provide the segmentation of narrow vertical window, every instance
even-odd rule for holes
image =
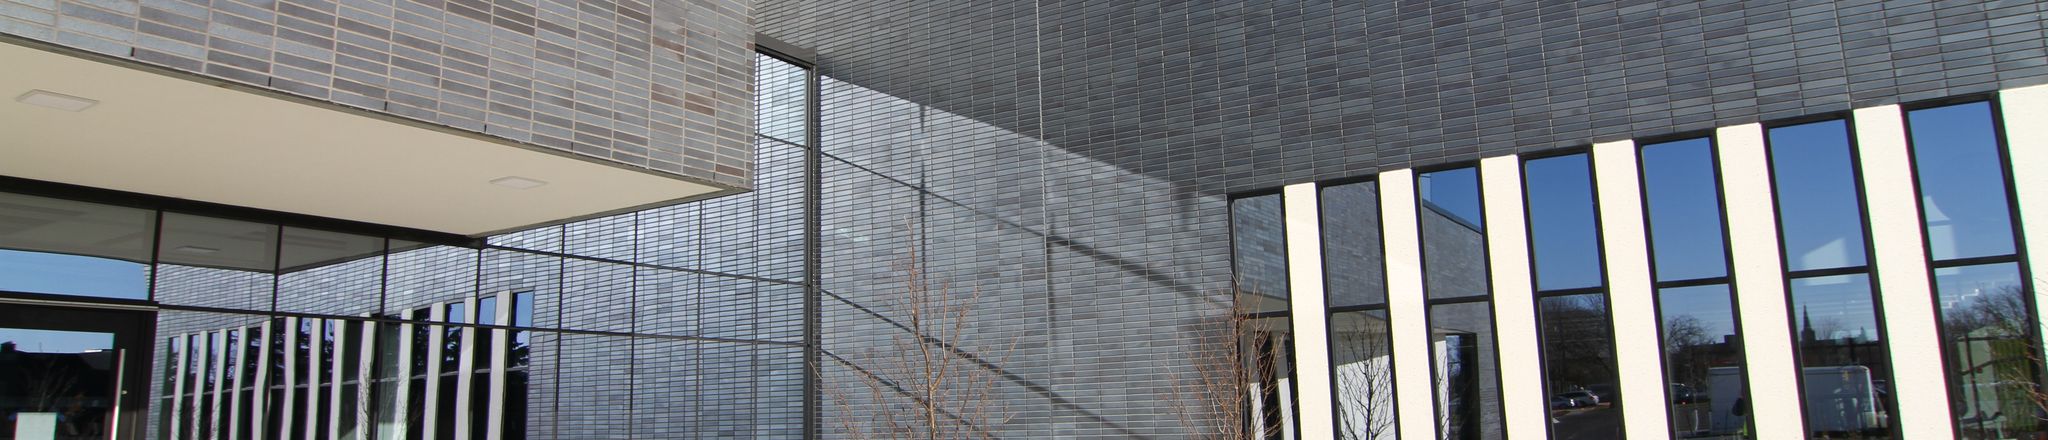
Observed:
[[[2036,394],[2040,389],[2040,359],[2033,334],[2038,325],[2017,247],[2005,160],[1989,102],[1975,102],[1909,111],[1906,115],[1935,290],[1949,382],[1950,405],[1961,438],[2023,438],[2047,435]]]
[[[1436,403],[1440,414],[1438,430],[1443,439],[1496,439],[1504,437],[1491,311],[1485,233],[1477,169],[1468,167],[1418,174],[1417,181],[1425,286],[1432,343]]]
[[[1889,416],[1893,407],[1886,387],[1892,371],[1879,317],[1878,295],[1871,282],[1867,240],[1855,160],[1846,121],[1833,120],[1770,128],[1767,136],[1788,287],[1788,298],[1795,339],[1807,429],[1812,437],[1860,436],[1864,438],[1891,438]]]
[[[1659,316],[1671,426],[1676,436],[1729,436],[1748,432],[1750,415],[1741,344],[1735,317],[1720,191],[1713,144],[1707,137],[1646,145],[1641,148],[1641,171]]]
[[[1523,165],[1527,216],[1534,269],[1545,389],[1552,398],[1553,437],[1562,439],[1581,438],[1622,438],[1613,338],[1608,311],[1590,164],[1586,153],[1527,160]]]
[[[1394,381],[1385,287],[1383,249],[1380,236],[1378,191],[1374,181],[1324,187],[1320,193],[1321,219],[1329,324],[1336,430],[1340,439],[1374,440],[1391,437],[1395,432]]]
[[[1236,280],[1236,319],[1228,321],[1236,325],[1241,366],[1257,387],[1251,394],[1249,428],[1258,435],[1277,434],[1292,430],[1294,413],[1292,356],[1294,348],[1288,318],[1290,304],[1282,198],[1278,193],[1235,199],[1231,204],[1232,238]]]

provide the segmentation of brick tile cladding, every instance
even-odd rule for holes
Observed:
[[[337,0],[6,0],[0,3],[0,32],[350,106],[357,107],[735,187],[751,186],[753,33],[749,0]]]
[[[914,238],[923,240],[932,271],[981,290],[977,338],[1018,341],[1003,364],[1013,414],[1003,433],[1015,438],[1166,438],[1184,434],[1168,403],[1173,376],[1185,375],[1191,328],[1228,298],[1226,193],[1634,137],[1694,132],[1720,126],[2048,83],[2040,2],[1798,2],[1202,1],[1132,2],[1039,1],[761,0],[756,24],[765,33],[818,51],[824,83],[825,222],[824,287],[841,299],[826,299],[826,350],[835,354],[858,352],[890,337],[888,328],[854,306],[884,299],[892,264]],[[827,402],[825,427],[833,429],[842,410]]]

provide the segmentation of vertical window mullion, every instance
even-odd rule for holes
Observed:
[[[492,334],[489,358],[488,403],[487,422],[483,428],[486,440],[499,440],[503,438],[503,428],[505,419],[507,367],[508,349],[512,342],[509,331],[504,329],[491,329]],[[513,293],[505,292],[497,295],[499,307],[494,308],[495,316],[492,323],[500,326],[514,324],[512,320],[513,311],[516,306]]]
[[[1387,303],[1394,364],[1396,409],[1400,420],[1430,423],[1400,423],[1400,437],[1415,439],[1437,438],[1437,409],[1434,403],[1430,342],[1431,336],[1427,321],[1427,307],[1418,220],[1419,216],[1415,185],[1415,173],[1411,170],[1396,170],[1379,173],[1381,219],[1387,262]]]
[[[1644,204],[1639,179],[1637,148],[1632,140],[1596,144],[1592,147],[1591,164],[1596,190],[1601,243],[1609,297],[1610,329],[1654,329],[1659,327],[1648,241]],[[1662,372],[1661,344],[1655,331],[1628,331],[1614,334],[1615,361],[1618,372]],[[1669,435],[1668,408],[1663,404],[1650,405],[1622,405],[1624,429],[1629,436],[1639,438],[1657,438]],[[1661,374],[1620,374],[1619,385],[1625,402],[1668,402]]]
[[[1741,365],[1749,414],[1781,414],[1790,416],[1745,418],[1760,437],[1796,437],[1805,435],[1796,348],[1794,344],[1781,247],[1768,147],[1760,123],[1719,128],[1717,149],[1727,235],[1740,238],[1727,240],[1738,332],[1743,345]]]
[[[1485,159],[1480,163],[1482,198],[1485,204],[1486,222],[1490,227],[1487,239],[1490,281],[1499,355],[1503,359],[1543,359],[1530,254],[1530,237],[1526,226],[1522,162],[1519,156],[1510,155]],[[1542,368],[1506,368],[1500,372],[1502,403],[1505,428],[1508,433],[1547,433],[1552,424]]]
[[[1942,353],[1935,303],[1920,227],[1921,222],[1902,114],[1897,104],[1853,110],[1854,130],[1867,204],[1875,280],[1883,295],[1882,320],[1891,355],[1900,359],[1941,359]],[[1904,438],[1941,438],[1954,435],[1945,381],[1925,379],[1942,377],[1941,362],[1895,362],[1892,366],[1895,381],[1889,388],[1899,413],[1889,418]]]

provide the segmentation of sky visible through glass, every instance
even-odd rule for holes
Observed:
[[[1656,281],[1673,281],[1719,277],[1727,274],[1722,232],[1720,204],[1712,147],[1709,138],[1699,138],[1648,145],[1641,148],[1641,164],[1656,276]]]
[[[0,249],[0,290],[20,292],[71,295],[140,300],[148,297],[148,283],[146,266],[140,263],[104,258],[51,253]]]
[[[1538,290],[1553,290],[1602,286],[1593,189],[1588,160],[1586,154],[1577,154],[1526,161],[1524,179],[1527,186],[1527,204]]]

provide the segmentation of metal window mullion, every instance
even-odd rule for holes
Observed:
[[[311,319],[306,321],[310,323],[309,331],[307,335],[309,351],[306,364],[308,380],[306,386],[307,404],[304,409],[305,427],[302,438],[309,439],[323,438],[318,427],[322,416],[319,390],[323,383],[320,374],[320,367],[326,361],[322,355],[325,343],[324,332],[326,319]]]
[[[465,440],[471,438],[471,415],[473,400],[469,398],[472,394],[475,358],[473,347],[476,337],[476,328],[472,326],[463,326],[460,330],[460,346],[456,351],[458,358],[458,369],[455,376],[457,382],[455,395],[449,397],[453,399],[455,410],[454,420],[444,421],[453,424],[454,439]],[[463,300],[465,314],[474,316],[478,301],[474,296]],[[465,319],[464,323],[474,323],[475,319]]]
[[[295,420],[298,381],[297,372],[300,367],[297,352],[298,342],[299,317],[285,317],[278,332],[284,336],[282,343],[283,371],[281,375],[284,381],[280,400],[277,405],[279,416],[279,424],[276,428],[277,438],[284,439],[294,438],[291,430]]]
[[[169,404],[167,421],[169,425],[168,430],[168,439],[182,439],[182,423],[184,395],[188,380],[186,374],[187,366],[192,355],[189,340],[189,335],[179,335],[171,339],[172,348],[179,356],[175,361],[171,377],[172,389],[171,393],[172,398]]]
[[[489,330],[492,334],[490,351],[488,389],[488,406],[486,424],[483,428],[486,440],[500,440],[503,436],[504,413],[506,402],[507,361],[511,342],[510,331],[500,328]],[[497,301],[500,306],[494,308],[493,324],[502,326],[512,324],[512,312],[516,305],[515,292],[505,292],[498,295]]]
[[[1283,190],[1283,218],[1285,223],[1290,307],[1293,312],[1290,321],[1296,348],[1293,357],[1296,384],[1294,388],[1296,414],[1299,421],[1297,432],[1300,438],[1332,438],[1336,435],[1328,338],[1328,318],[1325,301],[1318,187],[1315,183],[1287,185]]]
[[[1647,229],[1636,146],[1632,140],[1596,143],[1591,150],[1603,259],[1606,263],[1609,306],[1616,368],[1623,373],[1618,379],[1623,402],[1656,402],[1621,406],[1623,427],[1626,437],[1639,440],[1667,438],[1671,435],[1663,371],[1662,344],[1658,337],[1659,319],[1649,258]]]
[[[1538,327],[1523,190],[1520,156],[1508,155],[1481,160],[1479,172],[1487,231],[1486,239],[1497,341],[1498,359],[1541,360],[1541,344],[1538,339]],[[1539,368],[1500,368],[1499,373],[1506,432],[1519,436],[1545,436],[1550,424],[1547,394],[1543,385],[1543,370]]]
[[[421,410],[422,414],[422,423],[419,431],[423,433],[422,439],[438,433],[439,422],[440,377],[442,373],[442,358],[445,345],[445,325],[429,325],[427,346],[419,348],[430,351],[425,353],[427,370],[423,380],[424,394]],[[429,322],[446,322],[446,307],[438,304],[430,308]]]
[[[225,330],[208,332],[210,347],[210,360],[214,363],[211,369],[212,379],[211,396],[208,401],[210,414],[208,419],[209,427],[208,434],[209,438],[217,439],[221,438],[222,406],[223,391],[226,384],[226,366],[228,357],[227,334]]]
[[[1729,251],[1738,330],[1741,339],[1751,412],[1755,414],[1776,414],[1781,416],[1751,418],[1759,438],[1798,438],[1806,433],[1800,417],[1803,413],[1797,359],[1780,249],[1777,213],[1763,126],[1753,123],[1717,129],[1716,133],[1728,235],[1739,239],[1729,240]]]
[[[1386,267],[1387,307],[1394,365],[1396,409],[1401,437],[1415,439],[1436,438],[1438,421],[1432,383],[1431,333],[1427,325],[1427,303],[1423,290],[1422,253],[1414,171],[1404,169],[1380,173],[1378,178]]]
[[[1942,347],[1921,226],[1920,214],[1902,111],[1897,104],[1853,110],[1853,121],[1859,164],[1865,190],[1876,280],[1883,297],[1880,304],[1889,352],[1896,359],[1914,359],[1930,361],[1893,362],[1892,398],[1900,412],[1891,419],[1904,438],[1945,438],[1954,435],[1942,358]]]
[[[267,396],[269,384],[269,373],[272,360],[270,355],[272,323],[277,320],[267,320],[260,325],[261,338],[258,350],[258,358],[257,369],[251,373],[255,378],[255,384],[250,393],[250,401],[251,423],[249,432],[251,438],[260,438],[266,430],[267,416]]]

